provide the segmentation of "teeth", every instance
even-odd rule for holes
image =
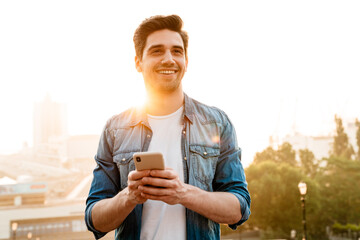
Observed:
[[[164,74],[172,74],[176,72],[174,71],[159,71],[159,73]]]

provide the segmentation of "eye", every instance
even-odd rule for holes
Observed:
[[[151,51],[151,54],[157,55],[155,54],[161,54],[162,52],[162,50],[160,49],[154,49]]]
[[[181,49],[174,49],[174,51],[173,52],[178,55],[182,55],[183,54],[183,50]]]

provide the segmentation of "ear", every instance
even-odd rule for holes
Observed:
[[[188,63],[188,58],[186,56],[185,63],[185,73],[187,71]]]
[[[136,69],[138,72],[142,72],[141,63],[141,62],[137,56],[135,56],[135,65]]]

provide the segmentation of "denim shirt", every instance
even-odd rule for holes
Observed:
[[[250,197],[241,160],[241,150],[237,145],[236,134],[232,124],[224,112],[214,107],[207,106],[192,99],[185,94],[181,147],[184,172],[184,182],[210,192],[228,192],[234,194],[240,202],[242,218],[238,223],[228,226],[233,229],[247,220],[250,214]],[[152,132],[147,119],[147,115],[143,108],[132,108],[109,119],[102,133],[95,158],[97,165],[93,172],[94,177],[86,203],[85,218],[88,229],[94,233],[97,240],[106,234],[96,230],[92,224],[91,211],[96,202],[100,200],[113,197],[127,186],[127,179],[129,172],[136,169],[132,158],[134,152],[147,152],[152,136]],[[186,223],[187,239],[220,239],[220,228],[219,224],[193,211],[186,209]],[[142,212],[143,204],[138,204],[122,223],[115,231],[115,239],[140,239]]]

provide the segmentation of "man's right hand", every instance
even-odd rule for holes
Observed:
[[[116,196],[98,201],[94,206],[92,210],[92,220],[94,228],[102,232],[108,232],[118,227],[138,204],[144,203],[147,199],[141,197],[141,193],[138,187],[143,184],[141,180],[146,176],[150,176],[150,170],[146,170],[144,171],[131,171],[128,176],[128,187],[119,192]]]
[[[140,171],[134,170],[136,171],[131,171],[128,176],[128,196],[131,203],[136,204],[140,204],[144,203],[147,199],[141,196],[141,191],[137,188],[141,185],[143,185],[142,181],[141,181],[143,177],[151,176],[150,175],[150,170],[146,170]]]

